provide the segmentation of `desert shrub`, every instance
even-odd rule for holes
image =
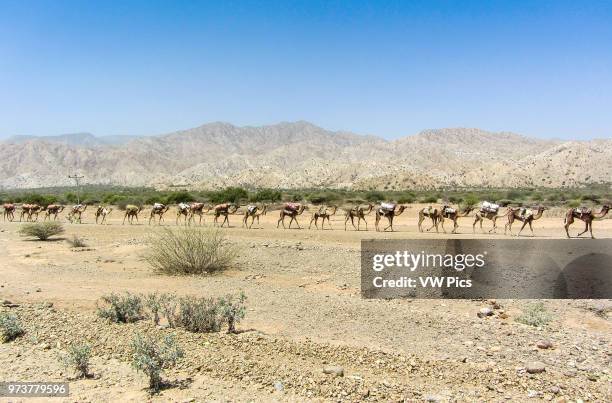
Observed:
[[[190,228],[173,230],[167,228],[152,236],[148,252],[144,258],[154,270],[160,273],[178,275],[210,273],[226,269],[231,264],[235,257],[235,250],[229,244],[223,232],[215,228],[202,229],[198,228]]]
[[[501,207],[506,207],[510,205],[522,206],[522,202],[508,199],[500,199],[496,201]]]
[[[78,237],[75,235],[74,234],[72,238],[67,240],[68,243],[71,247],[76,248],[82,248],[87,247],[87,245],[84,240],[83,238]]]
[[[64,233],[64,229],[61,223],[57,222],[41,222],[35,223],[24,224],[19,230],[20,235],[24,236],[28,236],[37,238],[43,241],[48,239],[52,236],[57,235]]]
[[[582,203],[578,200],[572,200],[567,203],[567,204],[569,207],[574,208],[579,207],[581,204]]]
[[[61,361],[65,367],[74,369],[80,379],[89,376],[89,369],[91,354],[91,346],[85,343],[81,344],[74,344],[69,347],[66,355],[63,356]]]
[[[176,343],[172,335],[167,335],[163,340],[159,340],[150,336],[136,334],[132,341],[132,365],[137,371],[142,372],[149,378],[149,389],[153,392],[159,391],[162,385],[162,380],[161,376],[164,368],[173,367],[180,358],[184,355],[183,351]]]
[[[462,202],[463,200],[464,199],[460,196],[453,195],[448,197],[448,201],[451,203],[458,204]]]
[[[46,206],[53,203],[57,202],[58,198],[52,195],[44,195],[36,193],[29,193],[21,197],[21,202],[26,203],[33,203],[38,204],[42,206]]]
[[[235,333],[235,325],[246,316],[246,307],[244,303],[247,300],[245,295],[242,291],[237,298],[230,294],[220,299],[219,304],[222,318],[224,319],[228,326],[227,333]]]
[[[167,195],[163,198],[162,203],[167,204],[177,204],[183,202],[192,202],[196,200],[194,196],[190,193],[186,191],[175,191],[177,192],[172,192]]]
[[[340,196],[336,193],[330,192],[318,192],[313,194],[312,194],[307,197],[307,200],[314,204],[321,204],[328,203],[339,200]]]
[[[438,201],[438,197],[436,196],[427,196],[421,199],[422,204],[423,203],[435,203]]]
[[[466,207],[473,207],[477,205],[480,201],[478,197],[472,194],[468,194],[463,198],[463,202]]]
[[[375,191],[369,191],[365,194],[364,198],[369,202],[377,202],[381,201],[385,199],[385,195],[383,192]]]
[[[518,317],[516,319],[517,322],[532,326],[539,327],[543,326],[547,324],[552,320],[552,316],[545,308],[543,303],[534,303],[526,306],[523,310],[522,314]]]
[[[130,323],[135,322],[143,318],[143,306],[142,299],[140,296],[128,293],[121,295],[113,293],[101,297],[102,302],[106,304],[106,306],[98,307],[98,316],[109,320],[114,323]]]
[[[24,334],[24,330],[18,318],[14,315],[3,311],[0,315],[0,338],[3,343],[9,342]]]
[[[77,203],[78,198],[76,194],[72,192],[68,192],[64,194],[63,199],[68,202],[71,203]]]
[[[271,189],[262,189],[251,195],[248,199],[252,202],[276,202],[280,201],[282,197],[282,193],[280,191]]]
[[[139,198],[121,198],[116,204],[119,210],[124,211],[128,205],[142,206],[143,204],[143,200]]]
[[[181,327],[190,332],[203,333],[217,332],[220,331],[223,321],[221,314],[220,304],[214,298],[199,298],[191,296],[183,297],[178,300],[178,309],[173,319],[175,327]]]
[[[175,294],[171,293],[162,293],[159,299],[160,311],[163,316],[165,316],[169,326],[175,328],[173,327],[177,327],[176,319],[176,311],[178,303],[178,299]]]
[[[599,203],[600,198],[598,195],[594,194],[587,194],[583,195],[579,198],[583,201],[591,201],[595,203]]]
[[[403,204],[409,204],[414,202],[415,201],[415,197],[410,195],[402,195],[404,196],[400,196],[397,200],[398,203]]]
[[[208,193],[208,199],[213,203],[224,203],[226,202],[237,203],[242,200],[248,200],[248,193],[245,189],[238,187],[229,187],[221,190]]]

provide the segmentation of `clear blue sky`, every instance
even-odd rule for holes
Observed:
[[[508,130],[532,136],[585,139],[612,137],[612,2],[608,1],[352,1],[67,1],[0,1],[0,136],[19,134],[45,135],[89,130],[95,134],[154,134],[192,127],[211,121],[226,121],[239,125],[256,125],[305,119],[323,127],[394,138],[429,128],[454,127],[477,127],[490,130]]]

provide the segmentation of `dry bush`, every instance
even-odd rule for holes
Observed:
[[[178,302],[178,309],[172,321],[176,327],[181,327],[190,332],[200,332],[204,333],[215,332],[219,332],[223,323],[223,318],[221,314],[220,304],[214,298],[200,298],[189,296],[180,298]]]
[[[237,298],[230,294],[224,297],[219,299],[219,305],[222,318],[224,319],[228,326],[227,333],[236,333],[235,325],[246,316],[246,307],[244,303],[246,300],[246,296],[242,291]]]
[[[68,239],[67,241],[71,247],[76,248],[82,248],[87,247],[87,245],[84,240],[83,238],[78,237],[75,235],[73,235],[72,239]]]
[[[29,236],[38,238],[40,240],[44,241],[48,239],[52,236],[57,235],[64,233],[64,229],[61,223],[55,222],[42,222],[40,223],[36,223],[24,224],[19,230],[19,234],[23,236]]]
[[[98,316],[109,320],[114,323],[130,323],[135,322],[143,318],[143,306],[142,299],[140,296],[128,293],[121,295],[112,293],[108,295],[102,296],[101,301],[108,305],[102,307],[98,307]]]
[[[168,368],[174,366],[179,359],[183,357],[183,351],[176,343],[172,335],[168,335],[162,340],[155,339],[151,336],[144,336],[137,333],[132,340],[132,366],[138,371],[145,373],[149,379],[149,389],[153,392],[159,391],[162,385],[162,380],[161,376],[163,368]]]
[[[522,314],[518,317],[516,319],[517,322],[536,327],[540,327],[544,326],[549,323],[552,319],[552,315],[548,312],[544,306],[544,304],[540,302],[541,303],[534,303],[526,306],[523,310]]]
[[[205,274],[223,270],[229,267],[235,257],[235,250],[228,243],[221,230],[213,228],[206,229],[192,228],[175,230],[165,229],[151,237],[151,243],[145,259],[155,271],[166,274],[177,275]]]
[[[24,334],[24,330],[18,318],[14,315],[9,313],[4,312],[0,314],[0,337],[1,341],[5,343],[11,341]]]
[[[66,368],[72,368],[76,371],[78,378],[85,378],[89,376],[89,363],[91,356],[91,348],[88,344],[82,343],[84,344],[75,344],[70,346],[67,351],[66,355],[62,357],[62,362]]]

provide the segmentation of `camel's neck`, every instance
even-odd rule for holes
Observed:
[[[537,214],[533,217],[533,220],[537,220],[541,218],[543,215],[544,210],[540,209]]]
[[[594,218],[598,218],[599,219],[604,217],[608,214],[609,210],[610,209],[602,209],[600,213],[595,215],[594,214]]]

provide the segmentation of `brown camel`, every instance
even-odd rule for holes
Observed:
[[[27,221],[37,221],[39,212],[43,209],[42,208],[41,206],[37,204],[23,204],[21,207],[20,219],[20,223],[24,218],[25,216],[26,220]],[[32,217],[36,217],[35,219]]]
[[[180,220],[182,216],[184,220],[184,225],[187,225],[190,212],[190,205],[186,203],[182,202],[177,205],[177,208],[176,225],[179,225]]]
[[[540,206],[534,209],[538,212],[534,215],[533,210],[528,208],[509,208],[506,214],[508,218],[508,222],[505,224],[504,235],[508,229],[512,236],[512,225],[515,220],[521,221],[523,224],[517,236],[520,236],[520,234],[527,224],[528,224],[533,237],[534,235],[532,226],[532,222],[541,218],[544,212],[548,208]]]
[[[265,215],[268,207],[265,203],[261,209],[255,205],[249,205],[246,207],[243,219],[243,227],[251,228],[256,218],[259,226],[259,220],[261,215]],[[249,218],[251,218],[251,223],[249,226],[247,223]]]
[[[159,203],[155,203],[152,208],[150,213],[149,224],[150,226],[152,219],[154,222],[156,214],[158,217],[158,225],[160,225],[163,220],[163,214],[169,210],[169,206]]]
[[[480,223],[480,230],[484,233],[482,226],[483,222],[485,218],[491,220],[493,223],[493,227],[489,231],[489,233],[493,232],[494,234],[496,231],[496,221],[497,219],[505,216],[506,214],[497,215],[499,208],[498,206],[496,209],[491,210],[487,210],[482,206],[474,215],[475,220],[473,224],[473,233],[475,233],[475,228],[477,223]],[[487,203],[486,201],[483,205]]]
[[[224,220],[221,224],[221,228],[226,222],[229,229],[229,218],[228,218],[230,214],[235,214],[238,209],[238,205],[231,203],[224,203],[215,206],[213,210],[214,212],[214,225],[217,226],[218,224],[218,219],[220,216],[224,216]]]
[[[83,212],[85,212],[87,208],[87,205],[78,204],[74,206],[73,206],[67,217],[68,219],[71,223],[75,222],[82,223],[82,216]]]
[[[448,206],[443,206],[441,210],[441,216],[440,223],[445,234],[446,232],[444,225],[444,220],[448,219],[452,221],[454,225],[451,233],[456,233],[458,226],[458,218],[465,217],[469,216],[469,215],[474,209],[474,207],[468,206],[464,208],[461,214],[456,208],[452,208]]]
[[[129,225],[133,224],[133,220],[135,217],[138,224],[138,215],[143,208],[142,206],[131,205],[127,205],[126,208],[122,225],[126,224],[124,223],[127,217]]]
[[[299,229],[301,229],[297,220],[297,216],[301,215],[304,211],[306,207],[305,205],[297,203],[286,203],[283,207],[280,212],[280,216],[277,225],[277,229],[282,222],[284,230],[286,229],[284,220],[286,216],[289,216],[291,219],[289,223],[289,229],[291,228],[291,224],[295,221],[295,222]]]
[[[199,225],[203,225],[202,224],[203,215],[207,212],[211,210],[211,207],[199,202],[195,202],[190,205],[190,211],[189,218],[188,220],[189,224],[193,221],[195,224],[195,220],[194,215],[198,215],[199,217]]]
[[[419,232],[423,232],[422,223],[426,218],[430,218],[432,222],[432,226],[425,231],[429,231],[435,227],[437,234],[438,230],[438,225],[442,220],[442,212],[438,209],[430,206],[419,210],[419,214],[418,225]]]
[[[44,220],[45,222],[47,219],[51,220],[51,216],[53,216],[53,221],[57,220],[58,216],[58,214],[62,212],[63,211],[65,207],[62,205],[52,204],[47,206],[45,215]]]
[[[100,224],[104,224],[105,221],[107,216],[111,213],[112,209],[113,208],[108,207],[98,206],[95,215],[96,220],[96,224],[98,224],[99,219],[101,218],[101,220]]]
[[[405,205],[401,205],[398,210],[394,204],[392,208],[385,208],[385,202],[376,210],[376,214],[375,225],[376,231],[379,231],[379,224],[380,220],[384,217],[388,219],[389,225],[383,229],[383,232],[390,228],[392,232],[394,231],[393,226],[393,221],[395,217],[402,214],[406,207]]]
[[[360,231],[360,221],[363,220],[366,226],[366,232],[367,230],[367,222],[365,218],[366,215],[370,214],[375,205],[369,203],[367,207],[363,206],[356,206],[347,211],[345,215],[345,232],[347,229],[347,223],[350,219],[352,225],[356,231]],[[359,220],[356,228],[354,222],[355,217]]]
[[[3,216],[5,222],[7,220],[12,221],[14,220],[14,213],[16,209],[16,208],[15,204],[11,203],[6,203],[4,204],[3,205]]]
[[[318,230],[318,224],[317,226],[318,219],[322,219],[322,225],[321,230],[323,230],[326,219],[331,230],[332,229],[330,221],[330,217],[334,215],[337,211],[338,207],[334,205],[331,209],[331,212],[328,211],[327,207],[323,208],[324,207],[320,208],[317,212],[313,213],[311,219],[310,223],[309,228],[310,229],[313,222]]]
[[[610,210],[610,206],[606,204],[602,206],[602,208],[599,214],[593,213],[591,209],[585,207],[577,208],[572,209],[567,212],[564,221],[564,227],[566,231],[567,237],[570,238],[569,231],[568,232],[569,227],[574,221],[574,219],[578,219],[585,222],[585,230],[577,235],[578,237],[590,230],[591,238],[596,239],[593,235],[592,228],[592,221],[601,219],[606,216],[609,210]]]

